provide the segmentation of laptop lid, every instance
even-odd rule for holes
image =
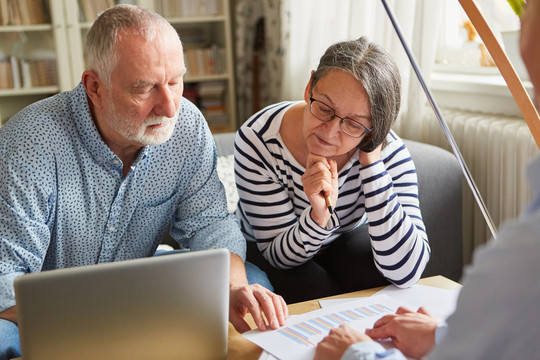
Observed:
[[[224,249],[214,249],[88,266],[47,271],[24,275],[14,280],[22,355],[24,360],[57,359],[219,359],[226,358],[227,346],[229,296],[229,252]]]

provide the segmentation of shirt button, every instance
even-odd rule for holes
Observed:
[[[112,225],[108,227],[108,229],[111,233],[112,232],[115,230],[115,226],[112,226]]]
[[[113,162],[116,166],[117,165],[119,164],[119,161],[116,159],[114,159]]]

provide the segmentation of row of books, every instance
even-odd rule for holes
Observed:
[[[206,16],[214,16],[223,14],[223,0],[156,0],[155,5],[156,11],[166,18],[183,17]]]
[[[50,16],[48,4],[48,0],[0,0],[0,25],[22,25],[43,24],[50,23]]]
[[[226,81],[212,81],[210,82],[202,82],[194,84],[186,84],[184,91],[183,96],[195,104],[202,112],[209,125],[213,127],[225,125],[229,125],[229,118],[227,113],[226,98]]]
[[[83,22],[92,22],[96,20],[99,13],[106,9],[115,5],[115,0],[79,0],[80,20]]]
[[[42,24],[50,23],[49,0],[0,0],[0,26],[7,25],[19,25]],[[211,16],[223,14],[223,0],[156,0],[155,7],[156,11],[164,16],[169,18],[180,17]],[[80,17],[81,21],[92,22],[96,20],[99,13],[116,4],[115,0],[78,0],[80,12]]]
[[[204,116],[210,126],[224,125],[229,123],[229,119],[226,106],[226,83],[223,81],[215,81],[211,82],[205,82],[199,83],[198,89],[199,97],[199,105]]]
[[[13,89],[46,86],[56,86],[58,83],[58,77],[56,59],[19,59],[12,56],[8,59],[4,59],[0,60],[0,89]]]
[[[184,49],[184,55],[187,71],[187,76],[200,76],[220,74],[225,73],[226,70],[225,65],[225,52],[223,48],[221,48],[214,44],[209,47],[204,48]]]

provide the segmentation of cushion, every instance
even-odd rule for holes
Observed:
[[[230,155],[222,156],[218,156],[217,163],[217,169],[218,175],[225,188],[227,200],[227,207],[229,212],[233,213],[236,211],[239,198],[238,193],[236,188],[234,172],[234,155]]]

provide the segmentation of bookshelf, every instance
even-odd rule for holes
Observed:
[[[116,3],[131,2],[152,9],[164,16],[178,31],[184,45],[185,58],[188,69],[185,79],[185,96],[196,103],[205,116],[213,133],[237,130],[234,82],[233,49],[229,0],[42,0],[0,0],[0,125],[26,105],[59,92],[69,90],[77,85],[84,70],[83,46],[85,35],[100,11]]]
[[[70,83],[69,74],[57,70],[70,67],[67,58],[57,54],[66,54],[68,50],[65,35],[62,29],[63,18],[57,15],[63,12],[60,1],[54,0],[46,1],[36,0],[0,0],[0,125],[24,106],[68,88]]]
[[[141,5],[153,9],[167,19],[177,30],[183,43],[186,65],[188,70],[185,79],[185,96],[196,103],[205,116],[213,133],[237,130],[238,123],[236,117],[235,77],[233,63],[232,26],[230,4],[230,0],[139,0]]]

